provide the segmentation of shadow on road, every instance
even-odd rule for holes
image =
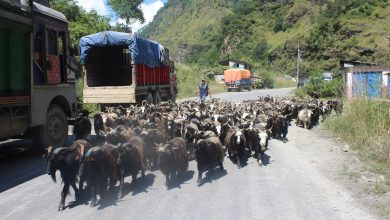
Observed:
[[[181,184],[182,184],[192,179],[194,175],[195,172],[191,170],[192,171],[187,171],[181,176],[177,179],[172,182],[168,187],[167,190],[170,190],[176,188],[181,188]]]
[[[42,156],[43,152],[40,152],[33,149],[31,140],[17,140],[6,143],[0,143],[0,193],[10,189],[24,183],[41,175],[45,174],[46,160]]]
[[[46,173],[46,160],[44,157],[45,151],[34,147],[31,139],[11,139],[4,142],[0,142],[0,193],[15,187],[33,179]],[[71,144],[73,140],[73,136],[69,135],[67,141],[67,145]]]
[[[227,175],[229,173],[225,170],[221,170],[219,169],[221,168],[217,167],[212,170],[206,173],[204,178],[203,178],[200,186],[202,186],[206,183],[212,183],[212,181],[215,181]]]
[[[266,166],[270,164],[270,156],[265,153],[264,153],[262,162],[263,166]]]
[[[248,165],[248,160],[250,156],[250,153],[246,153],[245,155],[239,158],[240,163],[241,167],[239,168],[242,168]],[[236,159],[230,158],[228,155],[228,157],[233,164],[237,165],[237,159],[235,158]]]
[[[148,193],[147,189],[151,186],[153,185],[155,178],[155,174],[149,173],[143,178],[137,178],[137,181],[135,185],[127,182],[124,183],[123,190],[123,198],[124,198],[131,193],[131,196],[134,196],[138,194],[143,192]],[[119,191],[119,186],[115,186],[112,190],[104,199],[100,200],[98,210],[102,210],[110,206],[116,206],[118,202],[122,201],[117,199]]]

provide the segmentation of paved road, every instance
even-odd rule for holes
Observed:
[[[291,126],[288,135],[289,140],[286,144],[275,140],[270,141],[270,149],[266,153],[266,166],[258,167],[255,161],[251,158],[245,167],[239,169],[226,158],[225,163],[226,173],[216,170],[200,188],[196,184],[196,164],[192,160],[188,171],[175,188],[168,190],[164,187],[164,178],[159,171],[148,172],[135,188],[127,184],[125,188],[125,197],[119,201],[112,200],[95,208],[90,208],[87,203],[79,205],[70,204],[62,213],[56,211],[60,195],[60,183],[54,184],[48,175],[44,174],[44,162],[37,156],[27,156],[5,163],[0,163],[0,186],[5,182],[13,182],[14,178],[21,179],[12,174],[29,176],[23,180],[15,182],[13,188],[9,185],[0,191],[0,219],[214,219],[347,219],[377,219],[371,215],[342,187],[319,171],[311,162],[321,155],[308,156],[301,153],[301,146],[315,146],[322,149],[327,147],[329,141],[314,131]],[[290,94],[291,89],[278,89],[256,91],[240,93],[227,93],[214,96],[237,102],[244,99],[254,99],[261,95],[285,96]],[[67,204],[74,200],[73,195],[68,197]],[[124,180],[129,182],[130,178]]]

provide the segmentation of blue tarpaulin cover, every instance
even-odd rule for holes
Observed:
[[[88,59],[88,54],[91,47],[104,46],[128,46],[131,54],[132,59],[132,63],[137,64],[144,64],[151,68],[156,67],[163,66],[164,60],[164,54],[165,50],[164,47],[156,42],[145,39],[137,35],[132,35],[128,33],[117,32],[111,31],[106,31],[82,37],[80,40],[80,52],[81,56],[80,59],[81,64],[85,64]]]

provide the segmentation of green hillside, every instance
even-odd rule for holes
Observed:
[[[205,45],[209,43],[209,35],[220,32],[220,24],[223,17],[231,12],[233,0],[210,0],[206,1],[202,0],[170,0],[156,15],[154,21],[142,30],[142,35],[158,41],[169,48],[173,55],[178,55],[178,49],[181,44],[186,44],[190,46],[190,48],[195,48],[199,45]]]
[[[301,69],[304,76],[323,70],[338,71],[340,60],[358,60],[367,62],[390,63],[390,0],[340,0],[334,1],[312,0],[201,0],[169,0],[167,4],[160,10],[151,24],[144,28],[142,34],[167,46],[175,59],[204,66],[214,66],[220,59],[229,58],[240,59],[254,63],[258,73],[265,72],[294,75],[296,66],[296,54],[298,43],[302,52],[302,60]]]

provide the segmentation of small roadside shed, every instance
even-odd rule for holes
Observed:
[[[348,98],[359,97],[384,98],[390,97],[390,89],[389,85],[390,81],[389,73],[390,71],[390,67],[386,66],[357,66],[353,67],[347,67],[345,73],[345,83],[346,93]]]

